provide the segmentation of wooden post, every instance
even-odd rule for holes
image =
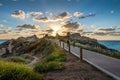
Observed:
[[[61,45],[61,40],[60,42],[60,47]]]
[[[83,61],[83,52],[81,47],[80,50],[80,61]]]
[[[69,54],[70,52],[70,43],[68,46]]]
[[[63,43],[63,50],[64,48],[64,41]]]

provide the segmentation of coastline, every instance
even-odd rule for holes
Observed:
[[[103,45],[111,49],[114,49],[119,51],[120,53],[120,40],[98,40],[98,43]]]

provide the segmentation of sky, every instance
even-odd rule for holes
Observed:
[[[53,35],[54,37],[56,33],[59,33],[60,35],[64,35],[68,32],[76,33],[80,33],[82,36],[86,36],[92,38],[94,38],[100,40],[120,40],[120,0],[0,0],[0,39],[8,39],[17,38],[22,36],[24,37],[33,35],[42,36],[42,35],[47,33]]]

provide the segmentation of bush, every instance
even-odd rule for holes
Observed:
[[[45,50],[44,48],[44,52],[43,50],[42,55],[43,53],[41,62],[36,63],[34,67],[35,71],[40,72],[45,72],[57,70],[63,69],[63,65],[60,63],[63,61],[65,61],[66,57],[65,52],[53,42],[49,41],[48,47],[47,45]]]
[[[47,67],[48,71],[57,70],[63,69],[63,65],[59,62],[55,61],[51,61],[47,63]]]
[[[35,71],[39,72],[43,72],[47,71],[47,67],[45,62],[39,62],[35,64],[34,69]]]
[[[66,58],[64,53],[52,53],[52,54],[48,56],[46,60],[49,61],[65,61]]]
[[[20,63],[26,63],[26,60],[21,57],[15,56],[8,58],[7,61]]]
[[[20,57],[23,57],[25,59],[31,60],[31,61],[35,58],[29,54],[25,54]]]
[[[33,71],[32,69],[25,65],[11,62],[8,62],[0,61],[0,80],[45,80],[42,78],[44,77],[39,74]]]
[[[63,66],[60,62],[56,61],[52,61],[48,62],[43,62],[39,63],[41,62],[37,63],[36,64],[34,68],[35,71],[40,72],[45,72],[57,70],[63,69]]]

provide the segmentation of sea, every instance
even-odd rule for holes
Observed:
[[[120,51],[120,40],[98,40],[99,43],[102,44],[107,47],[113,49]],[[0,44],[6,41],[8,40],[0,40]]]
[[[98,41],[101,45],[102,44],[107,47],[113,49],[120,51],[120,40],[100,40]]]
[[[8,40],[0,40],[0,44],[5,42],[6,41]]]

